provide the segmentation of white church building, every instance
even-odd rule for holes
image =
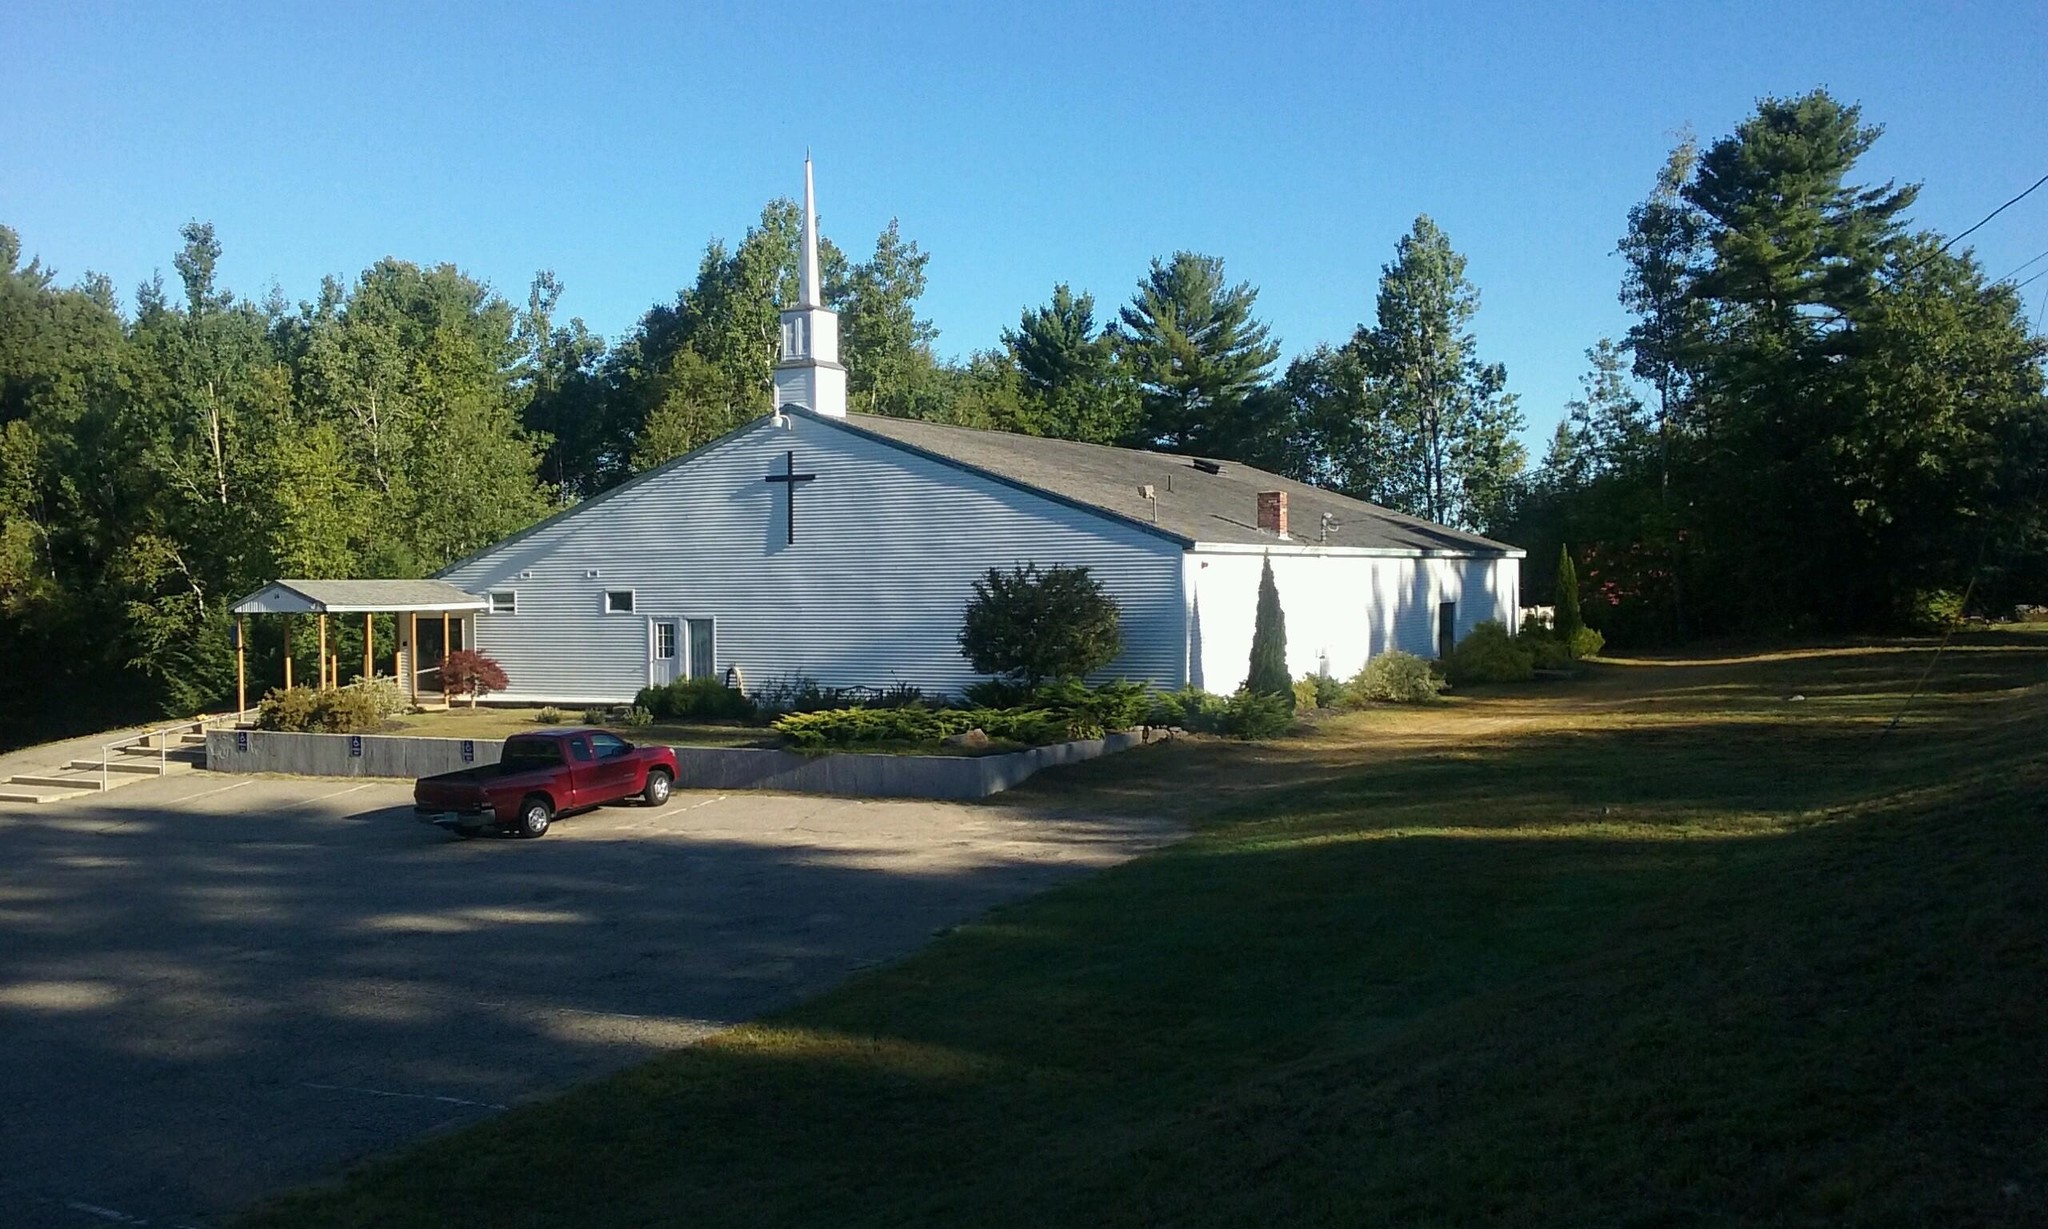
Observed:
[[[1433,658],[1483,619],[1515,624],[1521,550],[1234,463],[847,413],[847,370],[839,361],[837,314],[822,305],[811,167],[806,162],[800,302],[781,313],[781,358],[774,371],[774,413],[571,508],[436,574],[484,604],[464,617],[462,640],[499,661],[511,684],[502,701],[586,704],[626,701],[644,686],[683,677],[740,677],[749,689],[801,676],[828,686],[910,686],[950,694],[979,679],[956,645],[972,582],[993,567],[1086,565],[1120,604],[1124,652],[1102,675],[1228,693],[1246,678],[1262,559],[1271,559],[1286,621],[1290,671],[1349,677],[1372,655],[1394,648]]]

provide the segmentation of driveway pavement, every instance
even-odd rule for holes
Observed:
[[[409,784],[194,775],[141,784],[98,799],[0,811],[0,1225],[208,1225],[256,1198],[421,1136],[462,1125],[795,1001],[920,946],[938,929],[1178,837],[1166,822],[1035,817],[1010,807],[745,794],[678,793],[665,809],[618,807],[564,819],[544,840],[458,839],[411,820]]]

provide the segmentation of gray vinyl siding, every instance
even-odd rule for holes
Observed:
[[[767,419],[447,570],[442,577],[472,594],[516,590],[517,613],[476,615],[476,646],[500,662],[510,679],[506,700],[585,702],[625,700],[648,682],[652,617],[714,619],[717,669],[739,666],[750,689],[800,673],[828,685],[914,685],[932,692],[955,692],[977,678],[955,644],[971,581],[990,568],[1026,563],[1088,565],[1120,603],[1126,651],[1105,673],[1178,686],[1185,671],[1184,607],[1180,596],[1182,548],[1173,540],[812,419],[792,415],[784,428]],[[766,481],[793,448],[798,472],[819,475],[796,494],[796,542],[788,545],[784,487]],[[604,593],[615,588],[635,591],[634,614],[605,614]]]

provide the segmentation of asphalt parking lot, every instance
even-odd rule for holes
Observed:
[[[808,996],[860,970],[909,953],[951,923],[1174,839],[1179,829],[1158,821],[1043,818],[1013,808],[754,794],[677,794],[666,808],[616,807],[565,819],[543,840],[459,839],[411,819],[409,783],[194,775],[131,786],[95,801],[0,809],[0,1225],[210,1225],[261,1195],[332,1174],[349,1161],[495,1113]]]

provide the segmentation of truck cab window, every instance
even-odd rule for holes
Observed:
[[[579,737],[569,740],[569,746],[573,760],[579,762],[586,762],[592,759],[591,749],[585,739]]]
[[[625,755],[629,749],[628,745],[621,739],[613,735],[601,732],[590,735],[590,741],[599,760]]]

